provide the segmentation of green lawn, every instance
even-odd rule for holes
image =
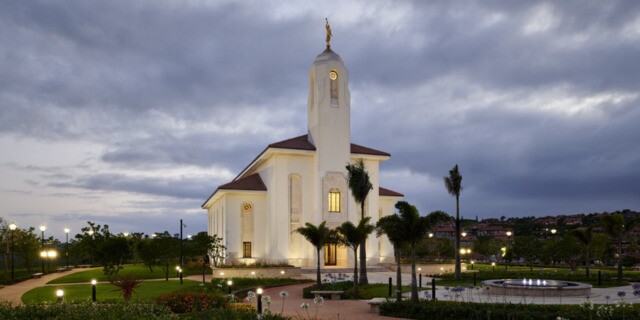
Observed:
[[[52,302],[56,301],[56,291],[60,289],[64,290],[64,298],[66,302],[77,301],[86,301],[91,299],[92,288],[90,284],[84,285],[71,285],[49,286],[35,288],[25,293],[21,298],[23,303],[28,304],[48,302]],[[195,288],[199,286],[199,282],[188,280],[184,280],[184,284],[180,285],[180,280],[171,280],[169,281],[144,281],[136,290],[132,297],[133,300],[143,300],[147,301],[164,294],[181,289]],[[98,283],[96,287],[97,297],[97,301],[123,301],[122,296],[117,287],[108,283]]]
[[[55,279],[49,282],[49,284],[78,283],[89,282],[93,279],[100,281],[107,281],[110,279],[103,274],[102,268],[88,270],[72,274]],[[139,279],[161,279],[165,278],[164,272],[158,267],[154,267],[152,273],[147,266],[137,264],[135,265],[125,265],[124,268],[119,271],[119,274],[132,274]],[[169,277],[172,278],[176,277],[175,271],[169,272]],[[184,276],[191,274],[186,272],[185,272]],[[198,274],[197,272],[192,274]]]

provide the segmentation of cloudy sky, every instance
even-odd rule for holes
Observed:
[[[640,4],[636,1],[337,1],[189,1],[181,0],[73,1],[23,1],[0,2],[0,216],[23,227],[47,225],[52,234],[62,238],[65,225],[74,233],[89,220],[110,226],[113,231],[178,231],[180,217],[186,221],[186,234],[205,230],[206,214],[199,206],[217,186],[230,180],[269,143],[306,133],[306,109],[309,67],[315,56],[324,50],[324,18],[329,17],[333,32],[332,48],[341,56],[350,72],[352,141],[392,153],[392,158],[381,166],[382,185],[401,192],[424,213],[439,209],[455,213],[454,199],[446,193],[442,179],[457,162],[464,178],[460,213],[466,217],[535,216],[640,208]]]

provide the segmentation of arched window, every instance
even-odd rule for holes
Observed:
[[[334,105],[338,105],[338,73],[334,70],[332,70],[329,75],[330,81],[330,90],[331,104]]]
[[[253,206],[248,203],[243,203],[241,209],[241,220],[242,224],[241,228],[241,239],[243,246],[243,257],[251,257],[251,244],[253,240],[254,228],[254,213]]]
[[[340,212],[341,210],[341,195],[339,190],[337,189],[332,189],[329,191],[328,198],[328,202],[329,212]]]

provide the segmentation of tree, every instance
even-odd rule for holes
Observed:
[[[373,187],[370,181],[370,178],[364,164],[364,160],[361,158],[354,163],[346,165],[348,173],[348,184],[356,203],[360,205],[361,211],[361,221],[365,216],[364,208],[366,198],[369,192]],[[366,236],[360,247],[360,284],[367,284],[368,282],[366,267]]]
[[[168,281],[169,273],[172,270],[174,270],[174,266],[179,263],[179,253],[180,239],[175,238],[170,235],[168,231],[164,232],[156,235],[152,240],[157,249],[157,265],[164,271],[165,275],[165,280]]]
[[[375,227],[369,223],[371,217],[363,217],[356,227],[351,221],[347,221],[336,228],[338,235],[337,239],[339,243],[352,249],[354,254],[354,293],[355,297],[359,297],[358,265],[357,252],[359,246],[367,239],[368,235],[374,231]],[[361,251],[364,247],[360,247]]]
[[[572,271],[576,269],[578,261],[583,257],[582,253],[583,249],[581,243],[573,236],[569,232],[562,239],[555,244],[556,254],[557,259],[564,262],[569,266]]]
[[[394,214],[386,216],[379,219],[376,226],[377,236],[386,235],[393,247],[397,267],[396,272],[397,301],[401,302],[401,293],[402,287],[400,247],[403,243],[404,232],[402,223],[398,215]]]
[[[517,258],[521,258],[525,260],[525,264],[530,267],[530,274],[533,274],[533,267],[535,263],[541,256],[541,251],[540,249],[543,245],[542,241],[535,237],[531,236],[515,236],[514,243],[512,249],[513,256]]]
[[[570,231],[570,235],[577,239],[584,247],[585,251],[585,257],[586,277],[589,278],[590,276],[590,262],[589,247],[591,243],[593,238],[592,227],[586,227],[574,229]]]
[[[621,283],[623,274],[622,263],[623,256],[622,255],[622,243],[629,231],[634,227],[638,220],[630,220],[625,222],[624,216],[619,213],[614,214],[606,215],[602,217],[601,222],[606,232],[617,245],[618,254],[617,265],[617,277],[618,283]]]
[[[294,230],[303,236],[303,237],[315,247],[317,254],[317,265],[316,282],[317,286],[321,286],[320,267],[320,252],[323,247],[328,244],[334,242],[333,234],[332,230],[326,227],[326,221],[322,221],[318,226],[316,226],[310,223],[305,223],[305,227],[300,227]]]
[[[411,258],[411,275],[412,279],[411,286],[411,298],[413,302],[418,302],[418,296],[415,261],[416,259],[415,252],[416,246],[424,237],[432,226],[441,221],[446,220],[445,216],[438,212],[433,212],[426,217],[421,217],[416,207],[405,201],[398,201],[395,206],[398,211],[398,215],[402,225],[401,229],[405,231],[401,241],[406,243],[410,246]]]
[[[445,176],[444,179],[445,188],[447,189],[448,193],[456,197],[456,211],[455,230],[456,234],[455,251],[455,278],[460,280],[461,276],[461,272],[460,247],[460,225],[459,202],[459,197],[461,192],[463,188],[461,184],[462,178],[463,177],[460,175],[457,163],[449,172],[449,177]]]

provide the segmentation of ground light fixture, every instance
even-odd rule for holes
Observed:
[[[92,301],[95,302],[96,302],[96,289],[97,281],[96,279],[92,279],[91,281],[92,289]]]
[[[66,268],[68,271],[69,267],[69,234],[70,230],[67,226],[66,228],[65,226],[64,231],[66,235],[65,251],[66,261]]]
[[[46,231],[46,227],[45,225],[41,225],[39,228],[41,232],[41,249],[43,253],[44,251],[44,232]],[[45,273],[44,266],[44,258],[46,257],[46,253],[44,256],[41,252],[41,263],[42,271],[43,275]]]
[[[230,278],[227,282],[228,290],[228,291],[229,296],[232,292],[232,286],[233,282]]]
[[[64,291],[62,289],[58,289],[56,292],[57,300],[58,302],[62,302],[63,301]]]
[[[495,271],[495,267],[496,263],[494,262],[491,263],[492,269],[492,271]]]
[[[256,292],[257,294],[257,304],[258,314],[262,315],[262,299],[263,289],[261,288],[257,288]]]

